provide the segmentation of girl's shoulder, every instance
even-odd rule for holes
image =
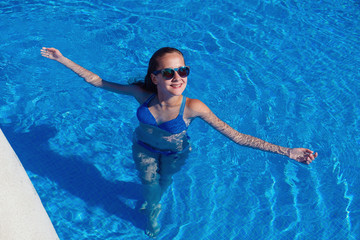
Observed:
[[[139,86],[135,85],[131,85],[132,88],[134,88],[134,94],[133,94],[137,101],[141,104],[142,104],[146,101],[153,95],[156,93],[152,92],[146,90]]]
[[[201,100],[197,99],[189,98],[187,96],[186,101],[186,106],[192,109],[195,109],[200,107],[201,109],[202,105],[205,105]]]
[[[207,107],[208,106],[201,101],[202,100],[196,99],[187,98],[186,103],[187,110],[189,115],[189,117],[198,117],[208,113],[211,110]]]

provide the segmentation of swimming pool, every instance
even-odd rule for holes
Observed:
[[[131,156],[131,135],[137,124],[135,113],[137,105],[131,98],[102,91],[86,84],[70,71],[55,63],[41,58],[39,51],[42,46],[59,48],[67,57],[109,80],[126,83],[128,79],[144,75],[149,57],[158,48],[169,44],[184,51],[186,62],[192,69],[186,96],[203,100],[221,118],[240,131],[280,145],[311,148],[319,151],[320,157],[310,166],[301,165],[283,157],[237,146],[213,130],[200,120],[195,121],[189,130],[194,150],[182,170],[175,176],[174,183],[162,200],[163,211],[159,218],[163,228],[159,239],[356,239],[360,233],[359,171],[360,119],[359,87],[360,43],[359,4],[355,1],[242,1],[238,3],[184,0],[176,2],[154,1],[77,1],[52,1],[0,1],[0,125],[27,171],[61,239],[145,239],[143,218],[135,209],[141,199],[139,182]]]

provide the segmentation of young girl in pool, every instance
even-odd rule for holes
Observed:
[[[161,210],[160,200],[162,195],[172,182],[172,176],[179,171],[191,149],[188,141],[187,128],[194,119],[199,117],[228,138],[240,145],[283,155],[302,163],[309,164],[319,155],[308,149],[302,148],[288,148],[272,144],[258,138],[238,132],[217,117],[204,103],[197,99],[191,99],[182,95],[186,87],[190,69],[185,63],[183,55],[178,49],[166,47],[160,49],[154,53],[150,60],[145,81],[141,84],[124,85],[103,80],[97,75],[85,69],[62,55],[58,49],[43,47],[41,51],[42,56],[59,62],[75,72],[87,82],[97,87],[117,93],[133,96],[140,104],[137,113],[139,124],[134,133],[133,150],[133,157],[143,185],[145,202],[140,209],[147,215],[147,226],[146,233],[151,237],[156,237],[160,231],[160,227],[157,221],[158,216]]]

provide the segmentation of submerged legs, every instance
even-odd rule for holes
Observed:
[[[143,192],[145,201],[140,210],[144,212],[147,217],[147,225],[146,234],[152,237],[156,237],[160,231],[160,227],[157,221],[157,219],[161,211],[161,204],[159,203],[163,194],[173,182],[172,177],[175,173],[179,171],[181,167],[185,163],[185,159],[188,154],[174,155],[167,156],[152,152],[135,143],[133,144],[133,156],[137,169],[139,172],[139,176],[143,184]]]
[[[161,187],[159,183],[160,176],[158,172],[159,168],[158,164],[159,158],[159,154],[152,153],[145,150],[140,146],[134,143],[133,150],[133,156],[136,166],[136,167],[139,172],[139,176],[142,182],[143,186],[143,193],[145,201],[140,210],[147,216],[147,223],[146,234],[152,237],[156,237],[160,231],[160,227],[157,221],[159,215],[161,210],[161,206],[159,203],[161,199],[162,193]]]

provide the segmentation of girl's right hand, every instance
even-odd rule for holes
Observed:
[[[308,164],[310,164],[318,155],[318,153],[314,153],[314,152],[308,149],[304,148],[291,148],[289,152],[289,157],[301,163]]]
[[[41,55],[44,57],[54,60],[58,60],[63,57],[63,56],[60,51],[54,48],[49,48],[43,47],[41,50]]]

